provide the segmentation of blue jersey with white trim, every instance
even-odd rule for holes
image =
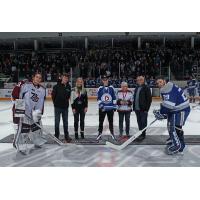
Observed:
[[[161,104],[161,111],[160,109],[161,114],[165,114],[176,113],[182,111],[188,110],[190,106],[189,105],[189,101],[188,99],[181,88],[174,84],[170,82],[169,82],[162,88],[161,89],[161,94],[163,101]]]
[[[113,87],[114,86],[110,86],[104,87],[106,86],[100,86],[98,89],[97,95],[98,105],[99,103],[99,108],[101,108],[105,110],[105,111],[112,110],[116,109],[116,96],[115,91]]]

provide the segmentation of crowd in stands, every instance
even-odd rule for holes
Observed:
[[[121,83],[123,82],[127,82],[128,83],[128,87],[131,88],[135,88],[136,86],[136,79],[134,79],[130,77],[131,78],[120,78],[122,79],[118,78],[114,79],[115,78],[110,78],[109,83],[110,84],[115,88],[119,88],[121,87]],[[101,79],[99,78],[96,79],[92,78],[86,78],[85,81],[85,87],[88,88],[98,88],[101,84]],[[151,78],[147,77],[146,80],[146,84],[151,88],[157,87],[156,86],[155,80],[152,76]]]
[[[0,73],[11,76],[11,81],[16,83],[19,79],[26,78],[30,78],[33,71],[38,71],[42,72],[44,81],[55,82],[61,73],[65,72],[69,73],[71,67],[73,70],[73,76],[82,76],[85,80],[86,87],[97,87],[100,83],[100,77],[106,73],[110,73],[112,83],[115,87],[119,86],[122,80],[126,80],[130,87],[134,87],[135,83],[134,79],[139,75],[145,75],[147,80],[152,87],[154,86],[153,81],[157,75],[163,74],[162,69],[166,69],[170,66],[171,71],[176,79],[187,79],[193,72],[200,61],[200,50],[196,49],[190,49],[187,45],[179,43],[170,43],[164,48],[156,44],[147,45],[141,50],[134,48],[125,48],[124,46],[116,48],[97,48],[97,47],[86,50],[80,49],[73,49],[58,53],[27,53],[5,54],[0,54]],[[165,75],[168,75],[168,70]]]

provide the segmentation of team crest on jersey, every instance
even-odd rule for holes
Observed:
[[[106,103],[110,103],[112,100],[112,98],[110,94],[108,93],[106,93],[102,95],[101,100],[102,102]]]
[[[31,91],[32,96],[31,97],[32,101],[37,102],[38,102],[39,98],[37,94],[32,92]]]

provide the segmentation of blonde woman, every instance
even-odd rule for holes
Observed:
[[[79,139],[78,132],[79,120],[80,118],[80,129],[81,139],[84,139],[84,131],[85,115],[88,109],[88,98],[86,89],[84,87],[84,83],[82,78],[77,78],[75,88],[72,89],[71,98],[71,103],[72,109],[74,116],[74,125],[75,139]]]

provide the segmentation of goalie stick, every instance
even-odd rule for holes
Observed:
[[[45,134],[46,132],[45,136],[46,135],[54,141],[59,145],[61,146],[68,145],[69,145],[69,143],[67,144],[64,143],[58,139],[45,129],[43,128],[44,127],[39,124],[33,121],[33,119],[29,117],[29,116],[25,114],[25,116],[34,122],[34,124],[36,124]]]
[[[106,143],[107,147],[113,148],[113,149],[117,150],[121,150],[125,148],[126,147],[141,135],[143,131],[144,131],[149,128],[152,124],[158,120],[156,119],[153,121],[147,126],[142,130],[139,131],[135,134],[122,144],[121,145],[117,145],[112,143],[108,141]]]
[[[197,104],[192,106],[193,109],[199,106],[200,106],[200,104]]]

